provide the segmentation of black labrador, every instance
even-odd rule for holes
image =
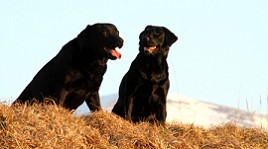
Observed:
[[[130,66],[130,68],[123,78],[120,85],[119,90],[119,99],[111,111],[122,117],[133,122],[144,121],[148,121],[152,123],[164,124],[167,115],[166,108],[166,99],[170,84],[169,85],[169,80],[168,65],[166,60],[167,58],[170,46],[177,40],[177,36],[166,28],[165,27],[151,26],[147,26],[144,31],[140,33],[139,40],[139,52],[137,56]]]
[[[52,98],[52,101],[59,105],[63,106],[70,110],[75,109],[85,101],[92,112],[101,109],[100,100],[98,91],[107,68],[106,62],[110,59],[114,60],[121,57],[121,54],[114,49],[123,47],[123,39],[119,36],[119,32],[114,24],[98,23],[99,24],[89,25],[75,38],[62,47],[59,53],[42,68],[15,101],[13,105],[17,103],[24,103],[31,104],[36,102],[43,103],[45,98]]]

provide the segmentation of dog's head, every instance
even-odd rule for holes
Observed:
[[[170,46],[178,39],[177,36],[166,28],[164,27],[152,26],[150,25],[145,28],[145,29],[139,36],[140,41],[139,42],[140,48],[139,46],[139,51],[147,55],[153,55],[151,56],[160,55],[167,57],[168,51]]]
[[[94,52],[94,54],[103,57],[108,58],[113,60],[121,58],[121,54],[116,50],[117,47],[120,48],[123,46],[123,39],[119,36],[119,32],[116,27],[112,24],[104,23],[100,23],[92,25],[88,25],[85,30],[84,30],[78,35],[77,39],[80,47],[84,50],[90,50],[85,53],[92,54],[91,52]]]

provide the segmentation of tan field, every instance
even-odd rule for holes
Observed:
[[[145,123],[133,124],[122,119],[108,112],[101,112],[92,113],[87,116],[74,116],[68,111],[61,107],[53,105],[36,105],[29,107],[23,105],[15,107],[10,107],[4,104],[0,104],[0,144],[1,148],[16,148],[20,149],[33,148],[103,148],[103,149],[110,148],[152,148],[157,149],[174,148],[187,148],[191,149],[196,148],[234,148],[238,149],[247,148],[268,148],[268,133],[259,128],[246,128],[237,126],[233,124],[227,124],[209,128],[198,127],[192,124],[183,124],[179,122],[168,122],[165,127],[158,127]]]

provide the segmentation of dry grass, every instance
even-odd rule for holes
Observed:
[[[46,105],[44,106],[36,105],[28,107],[22,105],[17,107],[10,107],[0,103],[0,144],[1,148],[20,148],[24,149],[29,148],[57,148],[61,149],[66,148],[125,148],[180,148],[225,148],[255,148],[268,148],[268,133],[256,128],[243,128],[229,124],[208,129],[203,128],[188,124],[174,123],[167,123],[166,128],[153,126],[147,123],[133,124],[123,120],[107,112],[99,112],[93,113],[87,116],[79,117],[75,117],[68,111],[60,107],[52,105]]]

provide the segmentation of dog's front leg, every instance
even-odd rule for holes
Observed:
[[[166,108],[166,104],[161,104],[158,109],[156,115],[156,119],[162,124],[164,124],[166,120],[167,113]]]
[[[133,97],[129,97],[129,98],[124,100],[126,101],[125,108],[125,114],[126,112],[125,119],[127,120],[131,120],[132,115],[131,117],[131,115],[133,106]]]
[[[154,86],[154,90],[153,92],[155,96],[154,98],[158,100],[154,100],[158,102],[157,105],[156,115],[156,119],[162,124],[164,124],[166,120],[167,114],[166,108],[166,104],[167,98],[166,100],[169,84],[168,80],[163,86]]]
[[[95,112],[93,111],[101,110],[100,100],[99,93],[97,92],[93,92],[95,93],[90,94],[86,100],[85,100],[87,104],[88,108],[89,106],[90,111]]]
[[[134,94],[139,87],[141,86],[142,82],[139,77],[138,79],[137,76],[138,75],[129,75],[123,79],[124,84],[123,84],[119,87],[121,88],[119,94],[124,100],[124,107],[125,119],[128,120],[132,120],[132,114],[133,106]],[[134,74],[136,73],[131,73]],[[136,81],[133,81],[134,80]]]

